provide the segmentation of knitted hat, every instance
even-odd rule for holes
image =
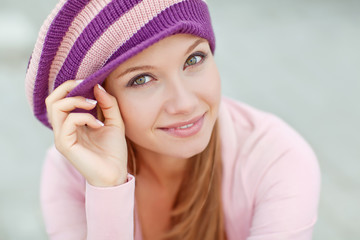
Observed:
[[[179,33],[188,33],[207,39],[213,52],[215,47],[215,39],[206,2],[202,0],[60,0],[55,8],[45,21],[41,29],[29,62],[25,83],[27,97],[35,115],[46,126],[51,127],[48,121],[45,100],[48,95],[57,87],[68,80],[83,79],[85,80],[71,91],[67,96],[83,96],[94,100],[93,88],[97,83],[101,84],[110,73],[121,63],[158,41],[168,36]],[[94,116],[97,110],[90,111]]]

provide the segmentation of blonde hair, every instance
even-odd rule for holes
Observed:
[[[224,226],[224,220],[222,208],[221,194],[222,172],[222,167],[220,141],[218,130],[218,125],[216,122],[208,145],[204,151],[194,156],[192,160],[188,161],[187,170],[178,192],[172,209],[170,227],[163,237],[164,240],[191,240],[195,239],[218,240],[225,240],[226,236]],[[136,175],[136,161],[134,151],[131,142],[128,140],[128,166],[130,173]]]

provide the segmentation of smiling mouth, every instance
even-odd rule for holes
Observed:
[[[204,120],[206,113],[202,115],[194,118],[188,121],[174,124],[165,127],[159,128],[160,130],[164,131],[164,132],[176,137],[189,137],[194,135],[198,133],[201,129],[203,125]]]

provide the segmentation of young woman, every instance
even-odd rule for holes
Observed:
[[[26,79],[27,95],[36,117],[54,132],[55,146],[49,150],[43,169],[41,199],[47,231],[51,239],[148,239],[228,239],[269,240],[280,239],[309,240],[316,221],[320,176],[316,158],[308,145],[296,132],[275,116],[255,109],[243,103],[222,97],[220,91],[220,79],[213,56],[215,43],[206,2],[201,0],[61,0],[43,25],[29,64]]]

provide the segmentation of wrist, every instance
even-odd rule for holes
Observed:
[[[87,182],[91,185],[95,187],[114,187],[123,184],[127,182],[127,172],[122,174],[121,173],[118,177],[114,178],[110,178],[93,180],[87,180]]]

